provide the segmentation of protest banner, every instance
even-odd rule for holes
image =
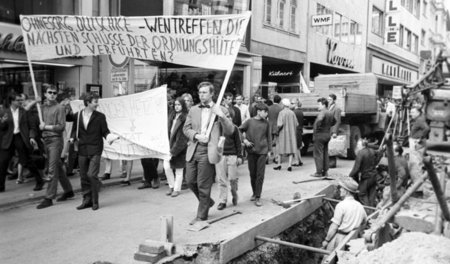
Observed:
[[[124,96],[101,99],[99,101],[99,106],[97,110],[105,114],[109,129],[113,133],[121,137],[110,145],[104,139],[104,149],[102,157],[114,160],[132,160],[144,158],[156,158],[165,159],[170,158],[167,121],[167,108],[166,85],[143,92]],[[74,113],[75,113],[85,108],[82,100],[71,101],[71,106]]]
[[[208,16],[159,16],[137,17],[98,17],[55,15],[44,15],[20,16],[21,25],[26,49],[30,60],[42,60],[72,56],[119,55],[138,59],[167,62],[197,67],[227,70],[233,65],[245,33],[250,16],[250,11],[239,14]]]

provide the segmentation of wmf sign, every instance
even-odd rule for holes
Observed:
[[[387,21],[386,26],[386,34],[385,39],[386,43],[392,44],[396,44],[399,43],[399,21],[398,16],[400,5],[400,0],[387,0],[387,8],[386,12],[387,16],[386,17]]]
[[[318,15],[312,16],[312,21],[311,26],[319,26],[330,25],[333,23],[333,19],[332,14],[327,14],[323,15]]]

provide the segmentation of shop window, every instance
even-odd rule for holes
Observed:
[[[383,32],[383,12],[379,9],[374,6],[373,5],[372,12],[372,30],[371,28],[372,33],[382,36]]]
[[[296,20],[297,4],[296,0],[291,0],[290,13],[290,31],[291,31],[295,33],[296,31]]]
[[[284,22],[285,6],[285,0],[281,0],[279,1],[278,10],[278,19],[279,27],[283,28],[284,26]]]
[[[335,11],[334,20],[334,37],[338,39],[340,39],[341,31],[341,27],[342,15],[336,12]]]
[[[230,0],[226,1],[208,0],[174,0],[174,15],[209,15],[230,14],[234,14],[241,13],[248,10],[248,0]],[[144,1],[146,4],[153,5],[153,1],[143,0],[132,0],[135,1]],[[161,3],[161,13],[162,15],[163,0],[159,0]],[[133,5],[137,8],[142,8],[138,5]],[[270,1],[272,0],[266,0],[265,4]]]
[[[421,39],[420,41],[422,46],[426,46],[425,45],[426,31],[425,30],[421,30]]]
[[[74,15],[75,7],[75,1],[42,0],[38,1],[32,0],[2,0],[0,3],[0,22],[12,23],[16,24],[20,24],[19,15],[29,15],[38,14],[57,15],[55,14],[64,15]]]
[[[271,24],[272,21],[271,20],[272,3],[272,0],[265,0],[265,20],[264,18],[265,23],[270,24]]]

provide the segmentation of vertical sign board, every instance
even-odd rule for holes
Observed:
[[[393,86],[392,98],[395,99],[402,99],[403,86]]]
[[[395,44],[399,43],[399,25],[400,27],[399,20],[399,16],[398,18],[400,7],[400,0],[387,0],[386,8],[386,31],[385,42],[391,44]]]

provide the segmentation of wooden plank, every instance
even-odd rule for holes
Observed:
[[[263,243],[255,240],[255,236],[273,237],[279,234],[288,228],[294,225],[308,216],[323,205],[323,199],[318,198],[316,199],[306,200],[264,221],[236,236],[221,243],[220,246],[220,252],[219,263],[226,263],[250,250],[251,250]],[[330,185],[314,195],[324,194],[328,196],[332,195],[334,190],[334,186]]]

